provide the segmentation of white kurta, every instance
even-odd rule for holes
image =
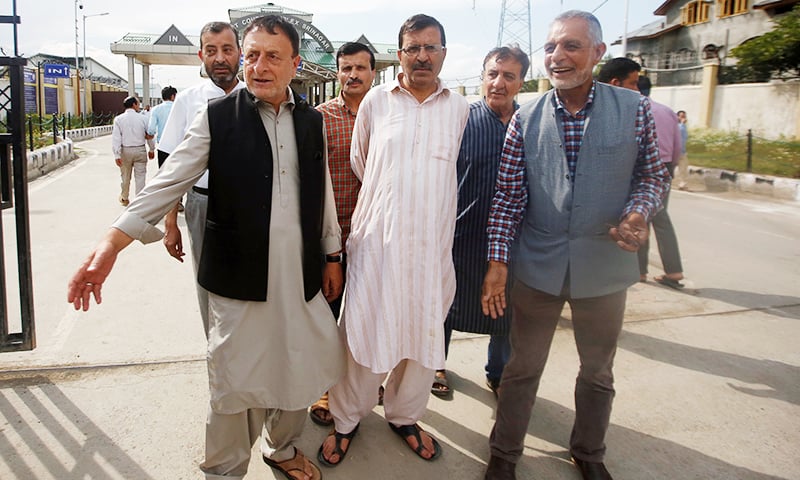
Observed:
[[[272,147],[273,163],[273,180],[267,302],[236,300],[209,293],[209,313],[208,366],[212,408],[215,413],[232,414],[251,408],[276,408],[286,410],[305,409],[342,376],[345,363],[344,349],[336,330],[336,324],[321,292],[309,302],[305,302],[302,274],[301,234],[299,204],[299,171],[291,106],[285,102],[277,119],[271,106],[260,103],[259,110]],[[210,143],[207,110],[203,110],[191,126],[186,138],[163,166],[159,173],[114,225],[129,235],[146,243],[160,239],[162,234],[154,226],[206,169]],[[340,235],[330,178],[326,171],[325,206],[321,244],[323,252],[332,253],[340,250]]]
[[[452,250],[457,201],[456,161],[469,110],[467,101],[439,85],[438,90],[421,103],[396,81],[371,89],[360,105],[353,136],[351,156],[352,169],[363,183],[352,218],[351,231],[346,248],[348,253],[347,290],[343,317],[348,345],[355,361],[377,373],[389,372],[401,359],[412,359],[431,369],[444,368],[444,338],[443,323],[454,296],[455,284]]]

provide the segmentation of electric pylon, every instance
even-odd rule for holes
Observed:
[[[503,0],[502,4],[499,29],[498,34],[497,47],[516,43],[520,49],[527,53],[532,60],[531,22],[530,11],[530,0]],[[528,76],[532,75],[532,69],[529,69]]]

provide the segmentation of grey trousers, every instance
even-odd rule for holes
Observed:
[[[678,243],[674,228],[668,213],[669,191],[664,200],[663,209],[656,214],[652,219],[653,232],[657,240],[659,253],[665,273],[669,274],[674,273],[682,273],[683,271]],[[649,241],[645,241],[641,246],[638,252],[639,267],[640,275],[648,274],[649,245]],[[675,165],[671,162],[665,164],[667,167],[671,176],[674,174]]]
[[[190,246],[196,280],[204,236],[207,210],[208,199],[207,195],[202,194],[190,189],[187,194],[187,201],[185,207],[185,217],[190,240]],[[208,292],[196,282],[198,303],[204,330],[207,338],[208,336],[209,325],[208,314]]]
[[[513,313],[510,332],[511,356],[504,370],[498,394],[496,422],[490,436],[491,454],[516,464],[522,454],[524,442],[543,370],[545,366],[556,327],[565,302],[569,302],[572,310],[572,322],[580,363],[574,395],[575,401],[575,419],[570,440],[570,452],[577,458],[592,462],[602,462],[606,448],[604,441],[609,422],[614,395],[612,367],[625,309],[626,290],[600,297],[575,299],[566,294],[555,296],[531,288],[515,280],[511,295]]]
[[[122,163],[120,167],[121,182],[120,187],[120,200],[129,200],[130,186],[132,175],[135,180],[135,192],[137,196],[144,187],[146,181],[147,153],[145,146],[139,147],[122,147],[121,155]]]
[[[247,472],[253,445],[263,431],[262,455],[279,462],[291,459],[295,454],[294,444],[301,435],[307,414],[306,410],[291,411],[257,408],[230,415],[215,413],[209,408],[206,426],[206,438],[205,459],[200,468],[207,480],[216,479],[242,479]]]

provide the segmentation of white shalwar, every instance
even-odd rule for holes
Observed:
[[[260,114],[272,148],[274,175],[271,212],[267,302],[237,300],[213,294],[209,294],[209,313],[208,362],[211,408],[217,414],[233,414],[255,408],[274,408],[284,410],[304,410],[344,374],[345,355],[332,314],[321,291],[309,303],[304,300],[301,253],[302,242],[299,213],[299,172],[292,114],[293,100],[282,105],[277,119],[272,106],[258,101]],[[210,140],[207,109],[204,108],[191,125],[185,139],[142,192],[113,226],[146,244],[163,236],[154,225],[197,180],[207,168]],[[321,244],[322,252],[331,253],[340,250],[340,236],[329,173],[325,172],[325,202]]]
[[[352,218],[351,231],[346,248],[348,254],[347,287],[343,320],[348,346],[354,360],[375,373],[389,372],[403,359],[413,360],[430,369],[444,368],[444,322],[456,290],[452,251],[457,201],[456,161],[469,109],[466,99],[446,89],[439,81],[437,90],[421,103],[396,80],[370,90],[360,105],[351,145],[351,164],[362,185]]]

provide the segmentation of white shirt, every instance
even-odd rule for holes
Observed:
[[[114,118],[112,130],[112,149],[115,159],[121,158],[122,147],[144,147],[146,141],[152,151],[155,148],[152,139],[147,140],[145,136],[147,133],[147,119],[133,108],[127,108],[125,112]]]
[[[362,185],[352,218],[350,235],[346,247],[348,258],[344,320],[348,345],[355,361],[377,373],[389,372],[403,359],[412,359],[431,369],[444,368],[444,322],[455,293],[455,276],[452,255],[457,203],[457,179],[456,162],[469,111],[466,99],[445,89],[440,82],[436,91],[421,102],[396,81],[370,89],[361,103],[355,125],[351,149],[351,166]]]
[[[172,153],[184,139],[189,128],[195,118],[207,105],[209,100],[227,95],[225,91],[208,79],[201,83],[181,91],[177,94],[162,134],[159,145],[159,150],[168,153]],[[208,176],[207,171],[198,181],[196,186],[204,188],[208,187]],[[239,81],[230,92],[245,88],[246,83]]]

